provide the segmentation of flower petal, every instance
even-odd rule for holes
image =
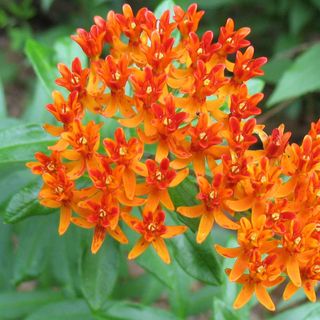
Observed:
[[[245,305],[251,299],[252,295],[254,292],[254,284],[250,283],[248,283],[244,285],[238,295],[233,305],[234,309],[238,309]]]
[[[124,172],[123,173],[123,177],[122,175],[124,189],[127,197],[131,200],[133,199],[135,193],[136,183],[136,177],[135,173],[131,170],[127,168],[126,168]]]
[[[189,173],[189,169],[187,168],[186,168],[182,170],[177,172],[177,173],[174,179],[171,181],[170,186],[170,187],[174,187],[178,185],[187,177]]]
[[[160,201],[168,210],[173,211],[175,208],[170,196],[168,192],[168,190],[163,190],[159,195]]]
[[[228,229],[235,230],[239,229],[239,225],[227,217],[222,211],[218,209],[213,212],[216,223],[222,227]]]
[[[160,257],[164,262],[168,264],[171,262],[169,253],[166,245],[164,240],[161,238],[159,237],[152,241],[152,244],[155,250]]]
[[[197,243],[202,243],[207,237],[210,233],[212,229],[214,222],[214,218],[213,214],[208,213],[204,213],[206,214],[203,214],[200,220],[200,222],[196,238]]]
[[[132,249],[129,253],[128,258],[129,260],[134,259],[139,256],[147,249],[150,244],[150,243],[146,241],[142,236],[136,243]]]
[[[225,248],[221,246],[218,244],[216,244],[215,247],[216,251],[221,255],[224,257],[229,258],[235,258],[239,256],[241,252],[242,251],[240,247],[234,248]]]
[[[94,224],[89,222],[85,219],[80,217],[72,217],[71,220],[71,222],[78,226],[82,228],[89,229],[94,227],[95,226]]]
[[[119,226],[117,226],[114,230],[108,229],[108,233],[115,239],[122,244],[127,244],[128,242],[128,240],[126,236],[123,232]]]
[[[187,231],[188,228],[185,226],[166,226],[166,230],[165,234],[161,235],[161,237],[166,239],[167,238],[171,238],[181,234]]]
[[[94,233],[91,246],[91,251],[93,254],[97,253],[103,243],[104,240],[107,232],[107,229],[98,225],[97,225],[94,230]]]
[[[289,256],[288,258],[287,265],[287,272],[290,279],[296,287],[301,287],[301,281],[299,264],[298,260],[294,257]]]
[[[72,211],[71,207],[62,206],[60,209],[60,215],[59,230],[58,228],[59,235],[63,235],[67,230],[70,224]]]
[[[240,255],[236,261],[229,275],[229,278],[232,282],[237,280],[238,279],[239,279],[246,269],[248,265],[248,263],[244,255]]]
[[[286,286],[284,291],[283,294],[283,299],[285,300],[289,300],[292,296],[293,295],[294,295],[299,288],[296,286],[290,281]]]
[[[256,296],[259,302],[269,310],[271,311],[275,311],[275,306],[269,294],[264,286],[260,283],[258,283],[257,285],[256,283],[255,290]]]
[[[200,204],[195,206],[189,207],[185,206],[183,207],[179,207],[177,208],[177,212],[178,212],[182,215],[191,218],[195,218],[201,216],[205,211],[204,205],[202,204]]]

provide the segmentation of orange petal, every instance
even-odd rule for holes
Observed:
[[[254,284],[248,283],[243,286],[236,299],[233,305],[234,309],[238,309],[245,305],[251,299],[252,295],[254,292]]]
[[[192,161],[192,157],[185,159],[176,159],[171,162],[170,165],[173,169],[181,169],[185,167]]]
[[[148,185],[144,183],[140,184],[137,184],[136,187],[135,194],[139,196],[142,195],[147,195],[145,194],[149,193],[150,189]]]
[[[275,195],[277,198],[287,197],[290,193],[291,194],[295,187],[297,182],[297,179],[292,177],[289,181],[284,184],[280,185],[276,190]]]
[[[63,157],[69,160],[73,161],[78,160],[83,156],[80,155],[82,154],[78,152],[73,150],[66,150],[62,152],[61,153],[62,157]]]
[[[72,180],[74,180],[80,177],[84,173],[86,166],[86,165],[85,161],[72,161],[74,162],[66,163],[65,165],[67,169],[67,176]]]
[[[172,261],[170,261],[170,256],[166,245],[164,240],[161,238],[159,237],[152,241],[152,244],[155,250],[160,257],[164,262],[168,264]]]
[[[311,280],[304,281],[303,286],[304,291],[306,295],[311,302],[316,302],[316,295],[314,285]],[[315,285],[317,282],[318,281],[315,281]]]
[[[60,217],[59,230],[58,228],[59,235],[63,235],[67,230],[70,224],[72,211],[71,207],[67,207],[63,206],[60,209]]]
[[[207,237],[210,233],[212,229],[214,222],[214,218],[213,214],[208,213],[204,213],[206,214],[203,214],[200,220],[200,222],[196,238],[197,243],[202,243]]]
[[[145,210],[151,210],[149,211],[154,212],[158,206],[160,202],[159,192],[152,192],[150,193],[149,194],[147,200],[145,204]]]
[[[235,230],[239,229],[239,225],[227,217],[222,211],[218,209],[213,212],[216,223],[218,224],[222,227],[228,229]]]
[[[165,238],[171,238],[181,234],[187,231],[188,228],[185,226],[166,226],[166,232],[160,237]]]
[[[97,253],[101,246],[105,238],[107,231],[107,229],[98,225],[98,226],[95,227],[91,247],[91,251],[93,254]]]
[[[114,230],[108,229],[108,232],[110,235],[111,236],[119,242],[123,244],[127,244],[128,242],[128,240],[126,236],[123,232],[119,226],[117,226]]]
[[[55,145],[51,146],[48,147],[49,150],[62,151],[63,151],[68,147],[69,143],[67,141],[60,139]]]
[[[264,286],[260,283],[258,284],[256,284],[255,289],[256,296],[259,302],[269,310],[271,311],[275,311],[275,306],[269,294]]]
[[[136,183],[136,177],[135,173],[131,170],[127,168],[124,170],[122,178],[123,180],[124,189],[127,197],[131,200],[133,199],[135,193]]]
[[[284,291],[283,294],[283,299],[285,300],[289,300],[292,296],[293,295],[294,295],[299,288],[296,286],[290,281],[286,286]]]
[[[205,157],[201,154],[195,154],[193,158],[193,166],[195,171],[197,175],[202,175],[202,177],[205,173]]]
[[[167,157],[169,152],[169,150],[168,146],[165,141],[160,140],[158,144],[155,157],[155,161],[160,162],[161,162],[161,160]]]
[[[172,181],[170,184],[170,187],[174,187],[178,185],[187,177],[189,173],[189,169],[187,168],[186,168],[182,170],[178,172],[177,172],[176,176]]]
[[[168,210],[173,211],[174,211],[175,208],[170,196],[168,192],[168,190],[163,190],[159,195],[160,201]]]
[[[179,207],[177,208],[177,212],[178,212],[182,215],[191,218],[195,218],[201,216],[205,211],[204,205],[202,204],[200,204],[195,206],[189,207]]]
[[[39,201],[41,205],[46,206],[44,207],[55,208],[59,208],[61,207],[61,203],[57,201],[49,199],[40,199]]]
[[[298,260],[293,256],[289,256],[288,258],[287,265],[287,272],[290,279],[296,287],[301,287],[301,281],[299,264]]]
[[[229,275],[229,279],[233,282],[240,278],[246,269],[248,265],[248,263],[244,256],[242,255],[240,255],[236,261]]]
[[[140,220],[134,216],[130,215],[128,212],[124,211],[121,212],[121,217],[125,222],[131,229],[136,230],[136,225],[140,223]]]
[[[82,228],[89,229],[94,227],[95,226],[94,224],[89,222],[85,219],[80,217],[72,217],[71,220],[71,222],[78,226]]]
[[[133,128],[137,127],[142,121],[143,119],[143,112],[139,112],[139,113],[134,116],[135,117],[124,119],[119,119],[118,122],[122,125],[126,127]]]
[[[239,256],[241,252],[242,251],[240,247],[234,248],[225,248],[221,246],[218,243],[217,245],[216,243],[215,248],[219,254],[227,258],[234,258]]]
[[[247,210],[251,208],[253,203],[253,197],[251,196],[238,200],[230,200],[226,201],[226,205],[232,210],[238,212],[246,211]]]
[[[136,161],[136,163],[135,161],[131,167],[132,170],[137,174],[144,177],[148,176],[148,171],[146,165],[144,163]]]
[[[116,192],[116,197],[118,201],[122,204],[126,206],[139,206],[143,204],[144,204],[145,200],[146,199],[134,198],[131,200],[127,198],[125,194],[122,190],[118,190],[118,192]]]
[[[149,242],[145,241],[145,240],[142,236],[137,242],[129,253],[128,258],[129,260],[134,259],[139,256],[147,249],[150,244]]]
[[[44,130],[53,136],[60,136],[64,131],[65,130],[61,127],[54,126],[50,124],[44,124],[43,126]]]

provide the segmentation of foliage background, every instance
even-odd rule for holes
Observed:
[[[236,312],[229,308],[236,294],[236,286],[227,282],[218,264],[213,271],[212,265],[219,262],[215,255],[205,253],[213,241],[225,244],[232,235],[215,228],[214,236],[202,250],[192,247],[188,238],[173,244],[171,249],[177,260],[172,266],[166,267],[150,252],[136,263],[127,263],[124,253],[111,241],[103,246],[103,250],[94,259],[87,250],[89,238],[83,230],[72,229],[61,239],[56,233],[57,215],[50,215],[36,203],[36,194],[39,187],[36,180],[24,167],[24,162],[32,159],[33,152],[45,147],[52,141],[41,130],[39,124],[52,119],[43,106],[50,101],[50,91],[55,88],[54,81],[57,74],[56,65],[57,61],[70,64],[74,56],[83,57],[81,51],[68,37],[78,27],[89,28],[94,15],[105,16],[108,10],[121,11],[122,1],[112,0],[27,0],[15,1],[0,0],[0,206],[0,219],[8,223],[22,221],[16,224],[0,224],[0,319],[148,319],[239,319],[248,318],[250,313],[252,319],[284,319],[290,317],[309,320],[320,318],[320,306],[305,303],[300,294],[291,302],[296,308],[280,301],[278,314],[274,315],[265,312],[253,301],[248,307]],[[255,82],[253,90],[264,90],[265,98],[262,104],[263,113],[257,121],[266,124],[268,132],[283,122],[293,134],[293,141],[300,142],[311,122],[317,120],[320,114],[320,0],[275,0],[265,1],[243,0],[198,0],[199,8],[206,10],[199,32],[211,29],[217,35],[220,26],[230,17],[234,18],[237,27],[248,26],[252,29],[250,39],[256,50],[256,56],[267,56],[269,60],[261,81]],[[135,11],[144,5],[154,10],[161,1],[129,1]],[[188,0],[176,0],[175,3],[185,8],[194,1]],[[112,134],[115,124],[109,122],[106,134]],[[184,261],[181,252],[190,254],[188,261]],[[167,1],[162,8],[169,8],[173,2]],[[281,297],[281,288],[274,296]]]

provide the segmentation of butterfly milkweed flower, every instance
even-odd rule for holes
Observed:
[[[287,301],[299,288],[303,289],[309,300],[315,303],[320,271],[320,121],[315,121],[301,143],[290,143],[290,134],[282,123],[269,135],[255,117],[261,113],[262,93],[249,90],[248,81],[263,75],[263,66],[268,60],[264,57],[257,57],[253,46],[248,39],[250,27],[237,28],[234,20],[229,18],[216,35],[210,29],[199,35],[198,29],[205,12],[192,3],[187,9],[175,5],[173,12],[166,10],[158,17],[146,7],[134,12],[129,4],[124,4],[120,13],[109,11],[105,17],[96,16],[90,30],[79,28],[71,38],[81,47],[86,58],[75,57],[70,65],[58,64],[59,77],[55,81],[62,90],[53,90],[52,101],[45,106],[53,119],[43,127],[57,141],[47,149],[35,153],[35,160],[27,163],[28,168],[44,182],[39,193],[39,203],[60,213],[59,234],[64,234],[71,223],[92,233],[91,252],[97,253],[108,235],[121,244],[129,243],[124,223],[140,236],[129,253],[129,260],[138,257],[151,245],[166,264],[171,261],[167,243],[172,237],[184,234],[192,218],[197,225],[196,242],[203,243],[217,226],[237,235],[237,245],[231,248],[216,243],[215,250],[226,259],[235,259],[232,267],[226,270],[228,279],[242,286],[234,304],[235,309],[244,306],[255,293],[259,302],[269,310],[276,310],[268,289],[286,281],[283,297]],[[166,224],[168,215],[183,221],[182,225],[170,226]]]

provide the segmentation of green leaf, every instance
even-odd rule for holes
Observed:
[[[6,117],[7,115],[7,109],[6,104],[4,91],[1,78],[0,79],[0,117]]]
[[[61,292],[45,290],[40,290],[33,292],[18,292],[0,293],[0,314],[2,320],[13,319],[13,320],[18,319],[25,316],[37,308],[51,302],[56,301],[63,299]],[[49,319],[46,316],[45,319]]]
[[[81,257],[80,268],[81,285],[84,296],[92,309],[99,310],[105,303],[112,292],[117,280],[119,270],[119,250],[118,245],[112,238],[108,238],[97,253],[94,256],[88,248]]]
[[[252,79],[248,80],[246,84],[247,84],[249,94],[252,95],[262,92],[263,88],[264,88],[265,82],[263,80],[259,79]]]
[[[194,278],[199,280],[205,283],[213,285],[220,285],[222,282],[222,273],[221,266],[212,245],[210,237],[203,243],[201,245],[196,243],[195,235],[190,231],[186,232],[186,233],[171,240],[175,258],[183,270],[188,274]]]
[[[0,253],[1,251],[0,258],[0,290],[7,289],[11,289],[12,285],[11,281],[13,260],[13,251],[14,249],[12,239],[13,233],[12,235],[12,230],[11,226],[5,225],[3,224],[0,218]]]
[[[274,58],[269,61],[268,62],[263,68],[265,72],[265,74],[262,78],[267,82],[274,84],[278,82],[285,71],[290,68],[293,62],[291,59],[287,58],[283,57],[285,58]]]
[[[38,195],[40,188],[42,184],[41,179],[39,179],[35,182],[33,182],[23,188],[11,198],[6,209],[6,213],[5,214],[4,219],[6,223],[15,223],[24,219],[31,216],[40,215],[47,215],[56,211],[42,206],[39,203]]]
[[[51,240],[51,237],[58,237],[57,226],[52,221],[52,217],[46,217],[33,217],[23,222],[19,223],[19,227],[22,229],[18,237],[19,240],[13,268],[13,281],[16,285],[23,281],[36,278],[43,270],[46,264],[48,257],[48,244]]]
[[[224,302],[217,298],[214,298],[213,304],[213,308],[214,320],[238,320],[242,319],[236,312],[236,311],[231,308],[230,307],[230,306],[224,303]],[[227,292],[223,293],[227,295]]]
[[[316,44],[301,55],[297,58],[291,67],[284,73],[279,82],[275,90],[269,99],[267,103],[268,106],[271,106],[282,101],[298,97],[307,93],[317,91],[320,89],[320,58],[319,60],[320,52],[320,44]]]
[[[154,12],[155,16],[159,19],[164,11],[169,10],[170,10],[171,14],[171,19],[172,17],[173,9],[176,4],[175,5],[175,1],[169,0],[165,0],[161,2],[160,3],[156,8]]]
[[[272,320],[280,320],[297,319],[301,319],[316,320],[320,318],[320,307],[319,303],[306,303],[298,307],[292,308],[277,315],[268,319]]]
[[[94,319],[91,314],[90,310],[84,300],[79,299],[75,300],[70,300],[53,303],[48,304],[39,309],[27,317],[25,320],[45,320],[43,319],[50,320],[79,320],[83,319],[88,320],[92,320]]]
[[[26,43],[25,52],[29,60],[30,61],[35,72],[41,81],[48,94],[51,95],[52,90],[56,89],[55,80],[58,74],[57,70],[55,66],[55,62],[53,59],[55,53],[53,49],[45,46],[33,39],[28,39]]]
[[[44,12],[48,12],[50,8],[54,1],[55,0],[41,0],[41,7]]]
[[[139,304],[130,302],[122,301],[109,301],[101,311],[96,315],[96,319],[101,320],[139,320],[143,319],[162,320],[179,320],[174,315],[164,310],[146,306]]]
[[[34,159],[34,153],[40,151],[44,152],[47,148],[48,145],[53,145],[57,140],[46,133],[45,132],[40,125],[30,124],[21,125],[0,130],[0,165],[9,164],[14,164],[12,163],[20,164]]]
[[[289,14],[289,24],[290,32],[296,36],[311,19],[313,17],[313,13],[314,13],[312,8],[310,5],[298,0],[294,0],[296,1],[291,1],[293,2],[290,7]]]
[[[172,288],[174,283],[174,271],[171,266],[164,264],[157,254],[154,250],[154,249],[150,247],[139,257],[136,259],[136,263],[139,265],[148,272],[150,273],[163,283],[165,285],[170,288]]]

